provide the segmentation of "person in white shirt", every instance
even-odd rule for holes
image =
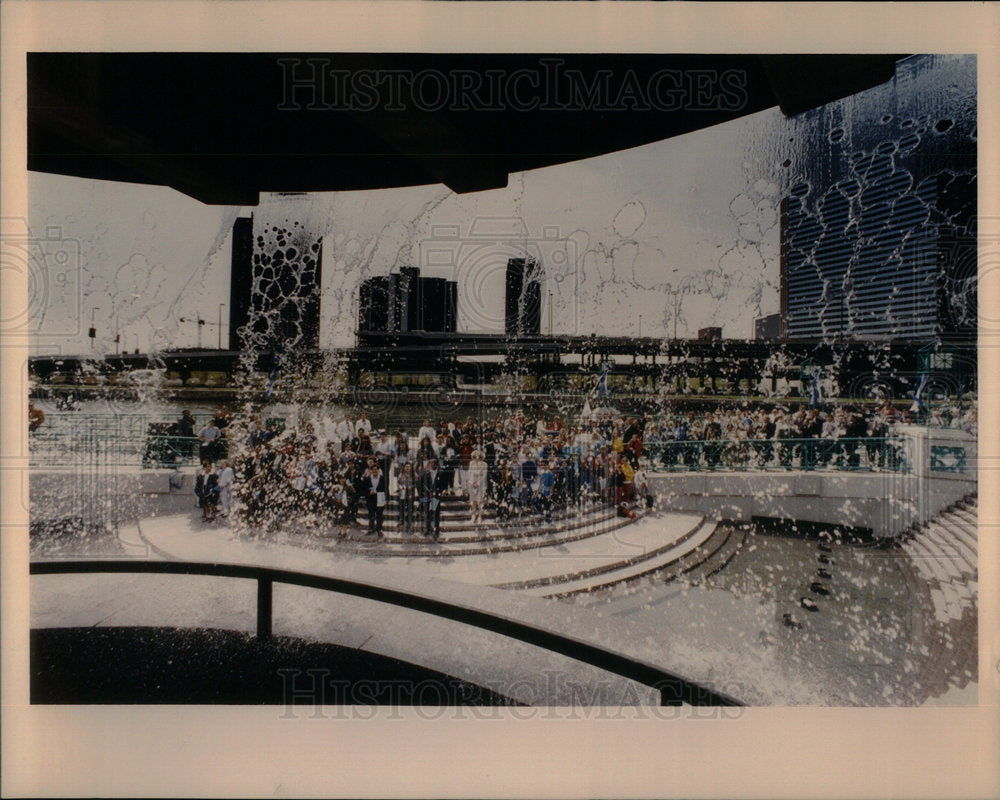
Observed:
[[[422,442],[426,438],[430,439],[433,443],[436,440],[437,432],[431,424],[430,419],[425,419],[417,435],[417,441]]]
[[[336,429],[336,433],[341,443],[341,452],[345,452],[348,448],[355,434],[354,424],[349,420],[349,416],[345,413],[343,420],[338,425]]]
[[[633,489],[637,500],[640,504],[640,506],[644,505],[649,508],[651,504],[649,500],[648,487],[648,478],[643,468],[639,467],[634,472],[632,482]]]
[[[487,465],[483,458],[483,454],[478,450],[474,450],[467,469],[466,478],[469,498],[472,511],[472,522],[477,523],[481,521],[483,504],[486,496],[487,474]]]
[[[201,444],[199,456],[201,461],[208,460],[213,461],[219,450],[217,443],[222,434],[221,430],[217,427],[214,418],[197,434]]]
[[[354,435],[359,436],[362,430],[370,436],[372,428],[372,424],[367,418],[365,412],[362,411],[359,418],[355,424],[354,429]]]
[[[337,427],[338,427],[335,415],[330,414],[330,416],[324,420],[322,433],[324,441],[324,445],[333,442],[339,442],[340,438],[337,432]]]
[[[377,433],[377,439],[374,443],[374,451],[379,461],[382,472],[391,481],[392,473],[391,466],[396,453],[396,444],[394,438],[389,436],[385,430],[379,430]]]
[[[222,517],[228,517],[230,509],[230,502],[231,488],[235,480],[235,476],[233,468],[228,460],[224,460],[220,462],[220,470],[218,479],[219,497],[222,508]]]
[[[540,417],[536,425],[536,435],[539,437],[545,436],[548,430],[547,423],[544,417]]]

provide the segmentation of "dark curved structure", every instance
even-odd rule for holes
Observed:
[[[257,205],[260,191],[303,192],[370,189],[443,183],[457,193],[506,187],[510,173],[573,161],[669,138],[774,107],[792,115],[885,82],[894,76],[896,55],[525,54],[315,53],[29,53],[27,58],[28,170],[91,178],[168,186],[208,204]]]
[[[39,561],[30,564],[30,575],[101,573],[130,573],[204,575],[219,577],[249,579],[257,581],[257,640],[268,643],[272,638],[273,586],[276,582],[340,593],[395,605],[470,625],[515,639],[580,661],[654,688],[660,692],[662,705],[704,705],[741,706],[738,700],[687,680],[646,662],[617,653],[596,644],[541,628],[500,615],[393,588],[351,580],[264,567],[176,561],[149,561],[143,560],[101,561]]]

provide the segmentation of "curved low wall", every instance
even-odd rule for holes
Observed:
[[[905,438],[910,468],[906,473],[882,472],[746,472],[650,473],[650,490],[660,495],[661,508],[737,520],[765,517],[869,528],[876,537],[893,537],[914,524],[927,521],[949,505],[978,490],[976,438],[963,431],[910,426],[897,429],[898,435]]]
[[[971,434],[957,430],[899,426],[896,433],[904,439],[910,470],[904,473],[886,472],[796,471],[649,473],[650,489],[661,496],[661,509],[743,521],[758,516],[869,528],[876,537],[895,536],[915,523],[927,521],[949,505],[977,490],[977,441]],[[95,473],[75,468],[33,469],[30,474],[31,520],[57,519],[80,514],[105,515],[112,511],[124,521],[191,510],[195,503],[193,492],[195,467],[176,472],[133,468]],[[171,488],[171,475],[180,483],[180,488]]]

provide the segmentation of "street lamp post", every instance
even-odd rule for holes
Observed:
[[[94,341],[96,337],[96,326],[95,319],[96,311],[101,309],[98,307],[92,307],[92,319],[91,326],[88,332],[89,337],[91,341],[91,349],[93,352],[94,346]]]

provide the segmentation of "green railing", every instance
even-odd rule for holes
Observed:
[[[73,431],[53,432],[33,432],[29,438],[29,462],[30,466],[69,467],[99,463],[104,466],[163,468],[198,465],[202,456],[216,460],[227,456],[229,441],[221,439],[204,451],[198,437],[185,437],[169,435],[132,436],[106,431]]]
[[[152,468],[160,468],[189,465],[198,465],[203,457],[215,462],[228,456],[229,440],[222,438],[204,446],[197,437],[163,436],[147,436],[145,450],[142,456],[142,466]]]
[[[651,469],[674,471],[710,471],[811,470],[826,469],[849,471],[880,471],[909,472],[908,440],[901,438],[865,438],[818,439],[814,438],[675,441],[645,443],[643,455]]]
[[[644,445],[643,460],[650,470],[695,471],[825,470],[906,472],[910,470],[909,440],[903,437],[829,439],[813,438],[668,441],[649,441]],[[215,462],[228,456],[230,442],[223,437],[205,448],[197,437],[150,433],[144,436],[131,427],[117,431],[99,426],[95,430],[86,426],[77,430],[40,430],[29,435],[30,465],[35,466],[69,466],[95,463],[146,468],[169,468],[198,465],[203,457]]]

